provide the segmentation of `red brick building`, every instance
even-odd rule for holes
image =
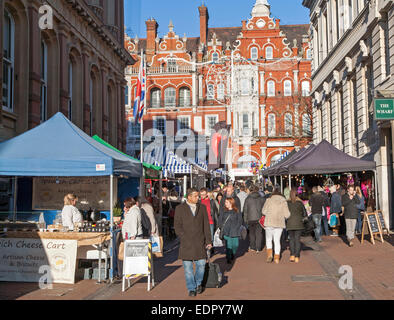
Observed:
[[[268,166],[279,159],[283,153],[303,147],[311,142],[311,101],[309,97],[311,86],[311,64],[308,34],[308,25],[280,25],[280,20],[270,18],[270,6],[266,0],[257,0],[252,10],[250,19],[242,21],[242,27],[216,28],[208,28],[209,15],[207,6],[199,6],[200,22],[200,37],[194,38],[181,37],[174,32],[174,27],[170,21],[168,33],[161,40],[157,34],[158,23],[153,19],[146,21],[147,31],[147,39],[132,39],[126,36],[125,46],[136,60],[140,60],[141,51],[147,55],[147,110],[144,120],[144,140],[163,134],[166,140],[175,133],[183,133],[187,127],[199,138],[194,140],[194,145],[205,159],[207,147],[197,143],[209,141],[212,127],[219,121],[225,121],[231,126],[230,143],[227,154],[228,169],[232,178],[251,175],[250,165],[255,162]],[[139,65],[138,61],[134,66],[128,68],[126,75],[129,90],[127,96],[127,119],[131,119]],[[139,128],[130,126],[128,134],[128,153],[139,152]],[[193,140],[188,138],[187,143],[191,144]],[[157,130],[145,132],[150,129]]]

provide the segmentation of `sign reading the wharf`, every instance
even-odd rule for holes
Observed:
[[[375,119],[378,120],[394,120],[394,99],[375,99]]]
[[[2,238],[0,241],[0,281],[23,282],[39,282],[44,275],[49,283],[58,283],[73,284],[75,281],[75,274],[77,247],[77,240],[65,240],[43,239]],[[49,266],[47,275],[40,273],[40,267]]]
[[[78,196],[78,209],[83,210],[87,210],[90,208],[100,210],[110,210],[110,181],[109,177],[84,177],[72,178],[38,177],[33,179],[33,191],[32,206],[33,210],[60,210],[63,208],[65,195],[70,193]],[[117,183],[114,183],[114,195],[117,195]]]

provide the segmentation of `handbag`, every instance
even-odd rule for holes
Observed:
[[[259,223],[264,230],[265,228],[265,224],[264,226],[265,220],[265,215],[262,215],[262,216],[259,221]]]
[[[118,260],[123,261],[124,257],[124,242],[122,241],[119,246],[118,255]]]
[[[220,240],[224,240],[224,236],[223,231],[225,225],[230,217],[230,214],[225,221],[222,227],[220,228],[219,237]]]

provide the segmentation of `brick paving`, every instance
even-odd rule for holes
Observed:
[[[355,247],[349,248],[340,237],[323,237],[323,242],[319,244],[314,243],[311,238],[303,238],[303,249],[299,264],[289,263],[289,250],[284,251],[279,265],[272,263],[267,265],[265,251],[259,254],[247,251],[247,241],[242,241],[234,265],[228,265],[222,250],[213,256],[212,261],[219,264],[224,274],[225,281],[223,287],[218,289],[207,289],[203,294],[193,298],[188,298],[182,264],[177,260],[178,248],[167,252],[164,258],[155,260],[155,269],[156,287],[147,293],[146,277],[138,280],[125,292],[121,293],[121,283],[118,281],[110,285],[104,284],[96,284],[96,280],[88,280],[80,281],[73,285],[54,284],[53,290],[40,290],[36,284],[16,283],[0,283],[0,300],[158,300],[267,300],[271,299],[290,300],[366,300],[380,299],[389,300],[394,299],[394,272],[392,266],[394,262],[394,239],[386,237],[390,242],[371,244],[368,240],[361,245],[360,241],[355,241]],[[342,291],[338,286],[339,275],[338,270],[341,265],[350,265],[353,269],[353,291]]]

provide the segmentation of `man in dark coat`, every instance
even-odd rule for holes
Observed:
[[[358,210],[357,205],[360,204],[360,200],[355,192],[355,188],[352,185],[348,187],[348,191],[342,198],[342,205],[344,208],[344,215],[346,223],[346,235],[351,248],[353,246],[353,242],[355,230],[358,214]]]
[[[196,293],[202,293],[204,289],[202,283],[205,271],[206,257],[207,257],[206,250],[212,249],[212,239],[206,206],[199,204],[199,193],[196,189],[192,188],[187,191],[187,201],[181,204],[176,207],[174,225],[176,233],[180,239],[179,259],[183,260],[183,264],[185,272],[186,284],[190,296],[196,296]],[[193,271],[193,262],[196,266],[196,272]]]
[[[234,187],[232,183],[228,183],[228,184],[226,188],[226,192],[224,192],[223,197],[220,203],[219,216],[223,213],[225,208],[224,209],[226,199],[229,198],[233,198],[239,211],[241,211],[241,202],[234,190]]]
[[[325,200],[321,193],[319,192],[317,187],[316,186],[312,188],[312,192],[313,192],[312,196],[310,197],[309,204],[311,206],[312,216],[314,222],[316,227],[314,228],[315,240],[317,242],[321,242],[321,227],[323,208],[325,201]]]
[[[244,212],[243,210],[244,218],[244,222],[248,225],[249,233],[249,238],[250,242],[249,251],[253,251],[258,252],[262,251],[263,230],[259,222],[262,216],[262,209],[265,203],[265,198],[261,197],[259,193],[259,188],[252,184],[249,188],[250,194],[246,199],[244,205]]]

